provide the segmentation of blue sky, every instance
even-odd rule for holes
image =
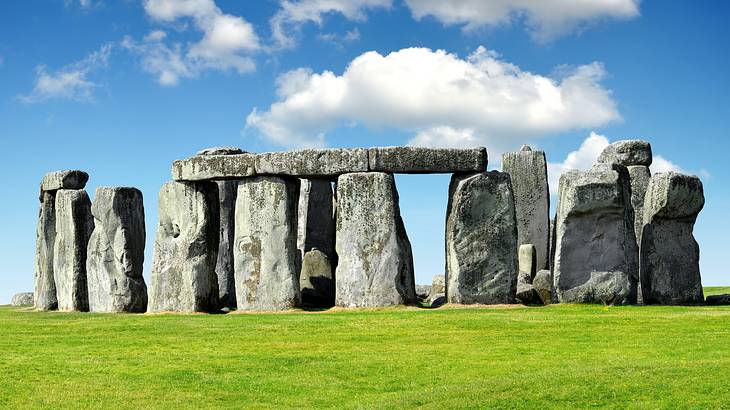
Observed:
[[[340,147],[415,144],[442,146],[488,146],[491,168],[499,168],[499,155],[527,143],[546,150],[553,182],[565,168],[587,168],[606,142],[639,137],[653,143],[656,170],[679,169],[702,177],[707,202],[694,231],[701,248],[701,268],[704,285],[730,284],[730,275],[724,263],[725,235],[730,229],[725,210],[730,207],[726,158],[729,149],[730,87],[730,4],[720,0],[673,1],[599,0],[589,2],[550,0],[263,0],[259,1],[189,0],[28,0],[0,2],[0,134],[6,154],[1,164],[6,194],[0,202],[0,303],[6,303],[15,292],[32,290],[38,183],[46,171],[77,168],[90,172],[89,194],[102,185],[137,186],[144,193],[147,225],[147,278],[156,223],[157,191],[170,176],[170,163],[211,145],[234,145],[253,152],[312,146]],[[425,283],[443,270],[443,228],[449,176],[397,176],[402,212],[413,247],[418,282]]]

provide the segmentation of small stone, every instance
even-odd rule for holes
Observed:
[[[33,306],[34,302],[34,292],[25,292],[23,293],[19,293],[14,295],[11,300],[11,306],[16,307],[20,307]]]
[[[534,288],[532,284],[526,283],[518,283],[516,293],[516,300],[525,305],[542,305],[544,304],[538,292]]]
[[[551,272],[548,270],[539,270],[533,280],[532,285],[534,289],[537,293],[542,303],[546,305],[552,303],[553,296],[553,282]]]
[[[432,308],[437,308],[442,306],[447,303],[446,297],[444,293],[438,293],[440,294],[435,294],[430,297],[428,303],[429,301],[429,306]]]
[[[158,204],[158,223],[156,237],[153,248],[153,257],[148,312],[208,312],[217,310],[219,305],[218,280],[215,273],[219,236],[219,203],[217,186],[209,182],[196,183],[171,181],[164,184],[160,190]]]
[[[53,254],[56,235],[56,226],[55,203],[56,191],[44,191],[42,194],[36,237],[35,272],[35,308],[39,310],[56,310],[58,306],[57,293],[53,267],[54,261]]]
[[[431,294],[432,286],[430,285],[418,285],[418,283],[415,287],[416,293],[418,298],[421,299],[427,299],[429,298]]]
[[[54,265],[53,269],[58,301],[58,309],[65,311],[89,311],[89,305],[86,264],[88,241],[94,227],[94,222],[91,210],[91,203],[86,191],[61,189],[56,192],[56,236],[53,253],[54,257]]]
[[[514,200],[509,174],[494,171],[484,173],[460,175],[454,175],[451,180],[446,225],[446,276],[447,286],[446,295],[449,303],[473,304],[493,304],[514,303],[518,271],[517,248],[517,235]]]
[[[369,163],[369,171],[418,174],[427,173],[486,172],[488,160],[486,148],[482,147],[470,149],[434,148],[415,147],[380,147],[368,149]]]
[[[606,147],[599,156],[597,162],[605,164],[617,164],[625,166],[650,166],[652,162],[652,150],[649,142],[640,140],[621,140],[613,143]]]
[[[41,185],[41,191],[55,191],[61,189],[79,190],[83,189],[88,181],[89,176],[86,172],[78,170],[66,170],[62,171],[57,171],[46,174],[43,179]]]
[[[300,286],[302,297],[302,305],[306,306],[321,307],[325,308],[334,306],[335,298],[335,292],[334,269],[329,257],[323,252],[315,248],[305,253],[303,259],[300,278]]]
[[[518,252],[518,263],[520,275],[524,275],[525,279],[524,283],[531,284],[537,271],[536,266],[536,250],[534,245],[530,244],[525,244],[520,246]]]
[[[274,152],[257,154],[255,161],[256,173],[260,175],[287,175],[300,177],[327,178],[334,178],[341,174],[368,171],[368,150],[361,148],[352,149],[308,149],[284,152]]]
[[[707,296],[707,297],[705,301],[706,305],[712,306],[725,305],[730,305],[730,294],[723,294],[719,295],[715,295]]]
[[[219,147],[213,147],[202,149],[195,154],[199,156],[212,155],[233,155],[247,153],[241,149],[237,147],[225,146],[221,146]]]
[[[299,181],[293,178],[265,176],[244,179],[239,185],[235,216],[235,239],[234,256],[237,303],[239,310],[280,310],[292,308],[300,305],[299,270],[296,245],[297,239],[297,207],[299,191]]]
[[[441,294],[445,293],[446,289],[445,282],[445,275],[434,275],[432,281],[431,289],[431,293],[432,295],[437,294]]]
[[[402,304],[411,304],[417,301],[411,248],[399,210],[398,196],[393,175],[378,172],[344,174],[338,178],[336,192],[337,201],[336,240],[336,252],[339,259],[336,270],[336,305],[346,307],[375,307]]]
[[[255,175],[255,154],[243,153],[244,154],[226,155],[200,155],[191,157],[187,159],[174,161],[172,167],[172,176],[174,181],[201,181],[214,180],[237,179]]]
[[[146,285],[143,276],[143,271],[145,240],[145,225],[142,193],[137,188],[115,187],[99,187],[96,191],[91,210],[94,220],[94,229],[89,240],[86,265],[89,300],[89,310],[93,312],[133,312],[142,313],[146,312],[148,298]]]

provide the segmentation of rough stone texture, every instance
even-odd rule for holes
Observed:
[[[652,151],[651,146],[647,141],[637,140],[621,140],[613,143],[606,147],[599,156],[597,162],[605,164],[617,164],[625,166],[650,166],[652,162]]]
[[[535,290],[538,294],[542,303],[546,305],[552,303],[553,293],[553,284],[552,275],[549,270],[539,270],[533,280],[532,285]]]
[[[428,302],[431,308],[437,308],[442,306],[447,303],[446,301],[446,297],[444,293],[440,293],[438,294],[434,294],[429,298]]]
[[[472,304],[476,303],[489,304],[513,303],[515,296],[518,270],[517,249],[517,233],[513,193],[509,174],[494,171],[485,173],[466,175],[454,175],[451,180],[446,223],[446,296],[449,303]]]
[[[516,300],[525,305],[540,305],[544,304],[539,294],[532,284],[526,283],[518,283],[516,291]]]
[[[347,173],[368,171],[368,154],[367,149],[361,148],[353,149],[309,149],[285,152],[277,152],[263,153],[256,155],[255,169],[257,174],[286,175],[304,177],[335,177],[341,174]]]
[[[195,154],[199,156],[202,155],[233,155],[247,153],[241,149],[237,147],[225,146],[221,146],[219,147],[213,147],[202,149]]]
[[[296,179],[270,176],[245,179],[239,184],[239,188],[235,214],[235,242],[234,255],[237,302],[238,310],[279,310],[295,307],[300,304],[299,270],[296,245],[297,239],[297,207],[300,182]]]
[[[706,305],[714,306],[721,305],[730,305],[730,294],[723,294],[719,295],[715,295],[707,296],[706,301],[705,300]]]
[[[631,202],[634,212],[634,224],[637,243],[640,243],[641,233],[643,226],[643,214],[645,193],[648,186],[651,175],[649,167],[643,166],[629,166],[627,168],[629,173],[631,186]]]
[[[65,189],[78,190],[83,189],[88,181],[89,176],[86,172],[78,170],[65,170],[63,171],[57,171],[46,174],[43,179],[41,185],[41,191],[53,191],[61,189]]]
[[[502,163],[503,171],[510,174],[514,194],[518,236],[518,244],[533,244],[536,249],[536,269],[543,269],[549,266],[549,219],[550,197],[548,184],[546,159],[543,151],[532,151],[528,146],[524,146],[521,151],[504,153],[502,157]]]
[[[41,197],[41,201],[36,236],[35,273],[35,289],[34,296],[36,309],[43,310],[54,310],[58,308],[58,304],[56,287],[53,268],[53,255],[56,233],[55,198],[56,194],[55,191],[43,191]]]
[[[434,275],[432,281],[431,289],[431,294],[445,294],[446,289],[445,282],[445,275]]]
[[[432,293],[431,288],[432,290],[432,285],[416,285],[415,288],[417,296],[420,299],[428,299]]]
[[[373,307],[416,302],[415,284],[411,246],[406,233],[400,213],[398,196],[393,175],[379,172],[345,174],[338,178],[336,191],[337,201],[336,238],[336,251],[339,259],[336,271],[336,305],[348,307]]]
[[[556,223],[556,242],[555,265],[553,270],[555,291],[560,302],[577,303],[636,304],[636,289],[638,278],[633,212],[630,203],[630,185],[627,169],[620,165],[597,164],[588,172],[572,171],[562,175],[560,181],[558,211]]]
[[[643,299],[645,304],[699,304],[704,301],[699,266],[699,247],[693,235],[693,228],[698,214],[704,206],[703,186],[699,178],[672,172],[653,175],[647,189],[644,207],[644,223],[642,236],[640,265]]]
[[[234,248],[235,236],[234,232],[235,220],[235,208],[239,182],[237,181],[217,181],[218,191],[220,202],[219,246],[215,271],[218,279],[219,297],[220,307],[223,308],[235,309],[237,307],[234,272]]]
[[[142,194],[137,188],[117,187],[99,187],[96,191],[91,210],[94,220],[94,229],[89,240],[86,265],[89,300],[89,310],[93,312],[133,312],[144,313],[147,309],[148,294],[143,274],[145,239],[145,228],[143,198]]]
[[[555,222],[557,218],[557,212],[556,215],[550,220],[549,225],[549,265],[549,269],[552,271],[554,267],[555,252],[556,232],[556,227]]]
[[[255,154],[243,153],[244,154],[226,155],[228,154],[216,155],[200,155],[191,157],[187,159],[174,161],[172,167],[172,178],[176,181],[199,181],[212,180],[235,179],[251,176],[255,174]]]
[[[327,255],[323,252],[315,248],[306,252],[303,258],[300,279],[300,286],[303,306],[326,307],[334,306],[335,298],[335,292],[334,269]]]
[[[153,312],[173,311],[184,312],[198,312],[213,311],[218,308],[218,284],[215,272],[219,237],[219,202],[216,184],[210,183],[172,182],[164,183],[159,194],[157,233],[153,248],[153,258],[148,311]]]
[[[19,293],[14,295],[11,300],[11,306],[17,307],[34,306],[34,292],[25,292],[23,293]]]
[[[91,211],[91,203],[85,190],[69,190],[63,189],[56,192],[56,236],[53,254],[53,269],[58,301],[58,309],[66,311],[88,311],[89,307],[86,266],[87,250],[89,238],[94,228],[94,222]]]
[[[317,179],[301,179],[298,208],[297,247],[301,258],[306,252],[316,248],[325,254],[329,260],[336,263],[336,257],[334,249],[335,234],[334,206],[332,185],[329,180]]]
[[[523,283],[531,284],[537,271],[536,262],[536,249],[534,245],[530,244],[524,244],[519,246],[518,255],[519,276],[518,279],[524,277]]]
[[[397,173],[411,173],[415,174],[430,173],[482,172],[486,171],[488,160],[486,148],[482,147],[470,149],[446,149],[415,147],[378,147],[368,149],[369,165],[369,171]]]

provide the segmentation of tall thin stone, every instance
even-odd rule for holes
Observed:
[[[417,299],[416,293],[411,246],[400,214],[398,196],[393,175],[379,172],[345,174],[338,177],[336,191],[337,203],[335,244],[338,260],[336,271],[336,305],[346,307],[372,307],[414,303]]]
[[[524,145],[520,151],[504,153],[502,157],[502,163],[503,171],[510,174],[514,196],[517,221],[518,245],[533,244],[536,249],[536,261],[538,270],[548,267],[549,263],[549,237],[550,233],[549,226],[549,191],[547,175],[547,165],[544,151],[532,151],[531,147]]]
[[[454,175],[451,180],[446,223],[446,296],[449,303],[474,304],[494,304],[513,303],[515,299],[518,267],[517,233],[514,198],[509,174],[495,171],[468,175]]]
[[[324,253],[331,261],[335,260],[334,244],[335,240],[334,204],[332,183],[328,180],[322,179],[301,179],[298,208],[298,226],[297,247],[301,256],[315,248]]]
[[[235,212],[235,206],[237,197],[239,181],[217,181],[218,192],[220,200],[220,210],[219,245],[215,270],[218,281],[220,308],[236,309],[237,305],[234,272]]]
[[[644,207],[645,194],[651,177],[649,166],[637,165],[627,167],[629,173],[631,186],[631,202],[634,212],[634,221],[637,243],[640,243],[643,225]]]
[[[89,310],[93,312],[131,312],[144,313],[147,309],[147,289],[143,276],[145,237],[145,228],[143,198],[142,194],[137,188],[121,187],[99,187],[96,191],[91,209],[94,219],[94,230],[89,240],[87,259],[87,274],[89,294]]]
[[[536,253],[537,254],[535,246],[532,244],[524,244],[519,246],[518,251],[518,257],[519,275],[518,279],[522,279],[521,281],[525,283],[532,283],[532,282],[537,272]]]
[[[644,222],[640,254],[641,280],[644,304],[699,304],[704,301],[699,264],[699,247],[693,235],[694,223],[705,202],[702,183],[697,177],[671,172],[657,174],[651,177],[645,197]]]
[[[94,228],[94,223],[91,211],[91,203],[86,191],[61,189],[56,192],[56,236],[53,254],[54,263],[53,269],[56,286],[58,303],[58,309],[66,311],[88,311],[89,307],[86,265],[87,249],[89,238]]]
[[[172,182],[164,183],[159,194],[157,231],[153,249],[153,259],[148,311],[153,312],[171,311],[186,312],[201,312],[217,310],[219,305],[218,281],[215,273],[219,236],[219,204],[217,188],[214,183],[188,182]]]
[[[57,293],[53,268],[53,255],[56,232],[55,201],[56,191],[42,191],[41,196],[40,209],[36,237],[35,274],[35,285],[34,300],[35,308],[41,310],[56,310],[58,306]]]
[[[278,310],[297,307],[300,303],[299,270],[296,245],[297,241],[297,204],[299,192],[299,183],[297,179],[285,177],[255,177],[244,179],[239,185],[235,216],[235,274],[238,310]]]

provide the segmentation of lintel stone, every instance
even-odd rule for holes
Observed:
[[[483,147],[466,149],[409,147],[394,146],[396,147],[377,147],[368,149],[369,163],[369,171],[396,173],[410,173],[414,174],[429,173],[482,172],[486,171],[488,161],[487,150]]]

